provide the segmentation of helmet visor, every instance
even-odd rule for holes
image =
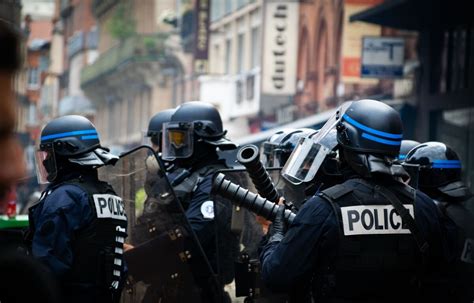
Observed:
[[[288,160],[282,171],[282,176],[291,183],[297,185],[302,183],[311,181],[314,177],[329,153],[333,150],[319,143],[315,143],[311,138],[302,138]]]
[[[171,122],[163,124],[163,131],[162,138],[163,142],[162,151],[162,158],[169,161],[178,158],[187,158],[191,156],[193,152],[193,127],[192,123],[180,122]]]
[[[55,156],[54,151],[52,146],[50,149],[43,150],[37,149],[35,153],[35,159],[37,179],[39,184],[46,184],[55,180],[57,176],[57,169]]]
[[[295,185],[311,181],[319,170],[327,156],[332,152],[337,145],[337,139],[336,128],[342,117],[353,102],[347,102],[340,106],[317,133],[310,137],[301,138],[282,170],[282,176]]]

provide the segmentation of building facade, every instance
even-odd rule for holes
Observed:
[[[418,61],[414,73],[414,98],[410,101],[415,110],[415,116],[413,120],[413,128],[415,132],[415,139],[421,142],[432,141],[441,141],[451,146],[460,155],[463,165],[464,178],[473,189],[474,183],[474,61],[474,49],[472,39],[473,20],[466,2],[459,0],[455,0],[448,2],[440,0],[407,0],[399,1],[394,5],[383,3],[370,9],[351,16],[351,21],[362,21],[402,30],[416,31],[418,35],[417,52]]]
[[[261,106],[260,102],[261,92],[262,32],[263,13],[262,0],[255,1],[211,1],[211,11],[209,49],[209,74],[199,77],[200,85],[200,100],[212,103],[218,107],[231,137],[239,137],[252,132],[249,121],[258,117]],[[256,127],[255,131],[260,129]]]
[[[99,31],[98,48],[99,52],[97,60],[83,69],[80,78],[81,88],[97,109],[96,124],[101,135],[101,140],[119,151],[141,143],[143,134],[152,115],[164,109],[174,107],[177,91],[175,79],[182,69],[178,59],[165,45],[174,27],[161,21],[161,11],[175,11],[175,1],[164,1],[160,0],[148,1],[108,0],[106,1],[93,1],[91,8],[96,19]]]
[[[298,60],[297,83],[297,91],[296,100],[298,116],[305,116],[334,107],[337,103],[337,89],[340,82],[340,63],[341,59],[344,18],[344,0],[313,0],[311,1],[302,1],[300,5],[300,15],[298,41]]]
[[[96,21],[91,10],[93,0],[56,0],[59,15],[55,19],[55,32],[58,36],[62,34],[63,43],[62,50],[63,54],[61,57],[63,61],[62,66],[62,74],[60,80],[58,115],[78,114],[83,115],[94,121],[96,109],[90,101],[84,94],[80,86],[80,74],[82,69],[96,60],[98,55],[98,30],[96,25]]]

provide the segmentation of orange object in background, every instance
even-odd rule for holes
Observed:
[[[16,202],[17,198],[15,185],[14,187],[13,185],[8,195],[7,196],[6,214],[8,218],[15,218],[17,213]]]
[[[0,214],[8,215],[6,216],[9,218],[15,218],[15,217],[17,213],[16,200],[17,200],[16,187],[15,185],[12,185],[0,200]]]
[[[269,221],[264,218],[260,216],[256,215],[256,219],[258,223],[262,226],[262,231],[263,229],[264,234],[267,234],[269,226],[271,223],[271,221]]]

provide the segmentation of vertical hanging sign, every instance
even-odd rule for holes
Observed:
[[[285,0],[273,1],[265,1],[263,52],[262,77],[262,93],[272,95],[291,95],[295,93],[296,89],[297,54],[298,34],[298,24],[299,10],[298,1]]]
[[[197,73],[207,73],[208,69],[208,57],[209,35],[210,6],[210,0],[195,0],[195,11],[196,15],[194,19],[195,21],[195,30],[194,53],[194,71]]]

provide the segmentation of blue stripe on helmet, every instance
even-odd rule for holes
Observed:
[[[407,155],[403,154],[400,154],[398,158],[400,160],[405,160]]]
[[[84,140],[94,139],[98,139],[98,135],[88,135],[86,136],[82,136],[81,139]]]
[[[64,137],[82,135],[93,134],[97,135],[97,131],[94,129],[90,130],[85,130],[73,131],[61,133],[54,134],[41,137],[41,141],[51,139],[63,138]]]
[[[371,128],[360,123],[356,121],[350,117],[346,114],[343,114],[343,119],[347,121],[350,124],[369,133],[383,137],[385,137],[391,139],[401,139],[403,138],[403,134],[394,134],[381,131]]]
[[[461,168],[461,165],[459,164],[434,164],[433,163],[432,168],[441,168],[448,169],[457,168]]]
[[[392,145],[397,146],[401,145],[401,141],[396,141],[384,139],[374,136],[371,135],[366,133],[362,133],[362,137],[367,139],[373,141],[384,144],[388,145]]]
[[[461,161],[459,160],[433,160],[432,162],[435,164],[461,164]]]
[[[432,168],[461,168],[461,161],[459,160],[433,160],[432,163]]]

